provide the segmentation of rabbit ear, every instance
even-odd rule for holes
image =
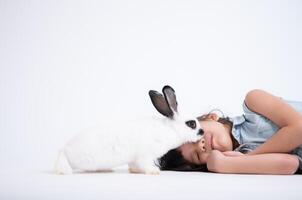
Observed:
[[[173,112],[173,113],[177,113],[178,112],[177,108],[178,104],[176,98],[175,92],[173,88],[167,85],[163,87],[162,91],[168,104],[170,108]]]
[[[149,95],[151,99],[152,103],[158,112],[159,112],[163,115],[170,118],[173,118],[173,113],[168,104],[166,100],[163,95],[158,92],[154,90],[150,90],[149,93]]]

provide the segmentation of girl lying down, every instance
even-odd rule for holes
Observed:
[[[244,114],[240,116],[230,118],[225,116],[220,117],[213,111],[199,117],[198,120],[204,132],[204,137],[200,141],[193,143],[187,143],[175,149],[171,150],[159,159],[157,163],[161,170],[190,171],[207,171],[219,173],[270,174],[282,174],[286,175],[300,173],[302,169],[302,102],[287,100],[273,95],[265,91],[256,89],[248,92],[243,103],[243,108]]]

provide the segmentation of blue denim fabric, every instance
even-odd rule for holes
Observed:
[[[252,111],[247,107],[245,103],[243,103],[243,109],[244,113],[243,115],[234,117],[229,119],[233,122],[232,134],[238,142],[240,146],[233,151],[238,151],[244,153],[250,152],[255,149],[262,144],[268,139],[274,135],[279,129],[277,125],[267,118],[257,113]],[[284,101],[293,107],[294,109],[302,114],[302,101],[297,101],[287,100],[280,98]],[[301,145],[289,153],[292,154],[297,155],[299,160],[299,170],[302,171],[302,145]]]

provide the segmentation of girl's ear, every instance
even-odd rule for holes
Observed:
[[[214,120],[214,121],[218,121],[219,117],[216,113],[210,113],[207,117],[207,119]]]
[[[155,107],[158,112],[167,117],[172,118],[174,113],[173,112],[170,108],[166,100],[163,95],[158,92],[154,90],[150,90],[149,93],[150,98],[154,107]]]
[[[198,117],[196,118],[200,121],[205,120],[211,120],[218,121],[219,117],[216,113],[209,113],[211,114],[206,114]]]

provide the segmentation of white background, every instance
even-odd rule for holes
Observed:
[[[302,1],[139,1],[0,1],[0,167],[39,168],[52,169],[58,149],[72,136],[79,131],[94,125],[110,116],[116,116],[120,123],[116,126],[122,129],[124,119],[129,116],[141,114],[158,115],[153,108],[147,94],[149,89],[161,90],[162,86],[166,84],[173,86],[176,91],[181,111],[194,115],[203,114],[213,108],[220,108],[229,116],[242,114],[242,104],[245,95],[250,89],[259,88],[288,99],[302,100],[302,36]]]

